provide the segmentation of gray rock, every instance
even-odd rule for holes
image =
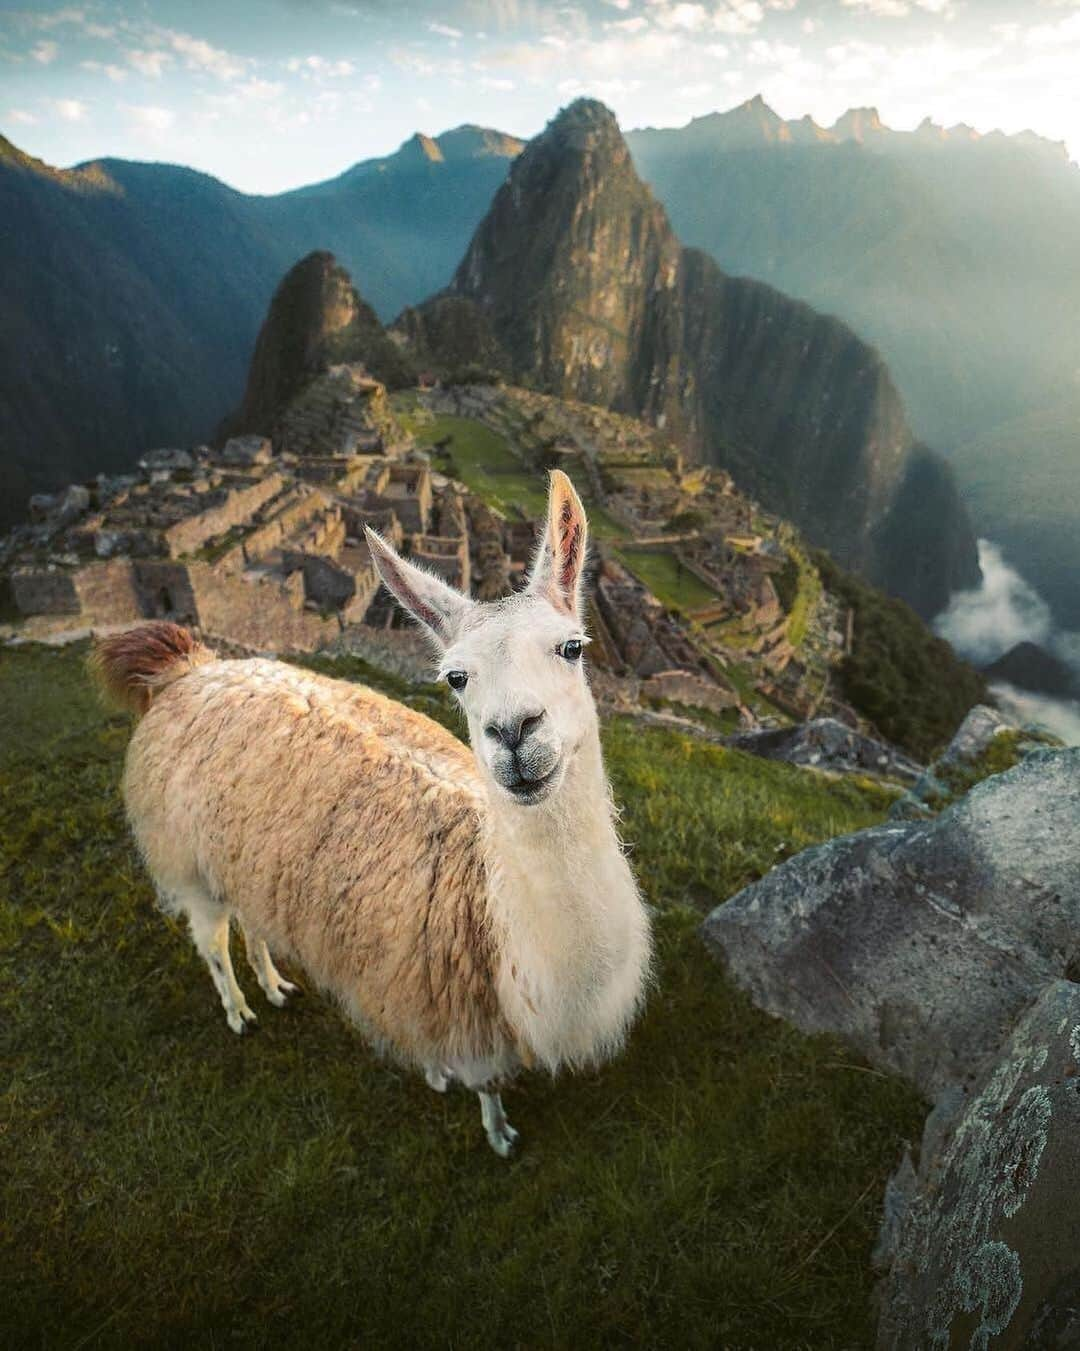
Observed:
[[[232,438],[226,442],[220,457],[224,464],[236,467],[249,467],[268,464],[273,456],[272,444],[269,439],[256,435],[245,435]]]
[[[967,714],[946,750],[937,763],[945,767],[975,760],[986,750],[996,735],[1010,729],[1010,723],[996,710],[986,705],[976,705]]]
[[[727,739],[725,745],[770,759],[841,772],[870,773],[903,781],[916,781],[923,772],[923,767],[893,746],[863,735],[834,718],[820,718],[799,725],[771,730],[740,733]]]
[[[51,530],[56,530],[71,524],[89,509],[90,501],[90,494],[87,488],[81,484],[71,484],[55,494],[36,494],[31,497],[29,503],[31,519],[36,522],[45,522]]]
[[[916,1178],[903,1169],[893,1196],[902,1195],[900,1216],[893,1215],[892,1267],[883,1285],[878,1343],[882,1351],[921,1351],[925,1348],[1063,1348],[1080,1346],[1080,1080],[1080,986],[1064,980],[1050,984],[1020,1021],[995,1060],[942,1131],[936,1112],[929,1121]]]
[[[155,472],[165,471],[188,470],[193,469],[195,461],[190,451],[179,448],[159,448],[147,452],[139,459],[139,466],[153,476]]]
[[[1080,947],[1080,748],[1035,753],[1009,772],[991,777],[932,821],[890,824],[833,840],[795,856],[712,912],[703,926],[704,940],[758,1005],[809,1032],[837,1033],[868,1060],[905,1076],[930,1097],[977,1074],[1045,984],[1062,976]]]

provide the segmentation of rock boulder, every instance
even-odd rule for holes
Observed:
[[[1036,751],[1012,771],[989,778],[934,820],[884,825],[834,840],[799,854],[713,911],[702,929],[707,944],[760,1006],[809,1032],[836,1033],[870,1061],[907,1077],[930,1097],[976,1077],[1044,987],[1067,973],[1080,948],[1080,749]]]
[[[878,1344],[882,1351],[921,1351],[925,1348],[1067,1348],[1080,1346],[1080,1004],[1080,986],[1066,981],[1051,983],[1017,1025],[991,1068],[950,1113],[943,1103],[929,1119],[917,1177],[906,1166],[893,1193],[908,1196],[900,1216],[886,1227],[891,1269],[883,1287]]]
[[[834,718],[820,718],[791,727],[742,733],[730,738],[727,743],[734,748],[770,759],[783,760],[794,764],[842,772],[871,773],[906,782],[917,781],[924,771],[922,766],[891,745],[864,735]]]

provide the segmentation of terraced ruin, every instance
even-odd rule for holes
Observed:
[[[521,585],[533,550],[548,469],[558,464],[573,476],[589,506],[595,544],[591,621],[599,693],[612,703],[692,710],[727,730],[839,712],[853,720],[830,690],[830,671],[845,651],[845,616],[826,593],[795,532],[739,493],[724,470],[684,466],[680,452],[657,430],[633,419],[514,387],[417,388],[391,394],[359,364],[333,366],[303,387],[279,418],[274,437],[238,436],[220,446],[154,450],[142,457],[136,474],[98,479],[31,502],[32,522],[9,534],[0,553],[25,638],[167,616],[195,625],[210,637],[261,651],[314,651],[333,643],[359,653],[390,646],[418,670],[422,649],[380,589],[363,537],[363,525],[372,525],[414,559],[481,599],[495,599]]]

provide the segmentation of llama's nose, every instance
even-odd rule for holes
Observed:
[[[486,725],[485,732],[488,736],[498,741],[510,751],[515,751],[518,747],[542,721],[545,715],[544,710],[538,712],[513,716],[501,722],[492,722]]]

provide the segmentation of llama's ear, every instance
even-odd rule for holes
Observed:
[[[443,648],[452,641],[465,615],[475,603],[431,573],[401,558],[391,546],[369,527],[365,526],[365,533],[371,557],[383,583],[402,606],[428,629]]]
[[[560,470],[552,470],[550,477],[547,524],[529,583],[530,592],[543,595],[557,607],[580,618],[582,613],[582,579],[587,550],[588,529],[585,511],[569,477]]]

